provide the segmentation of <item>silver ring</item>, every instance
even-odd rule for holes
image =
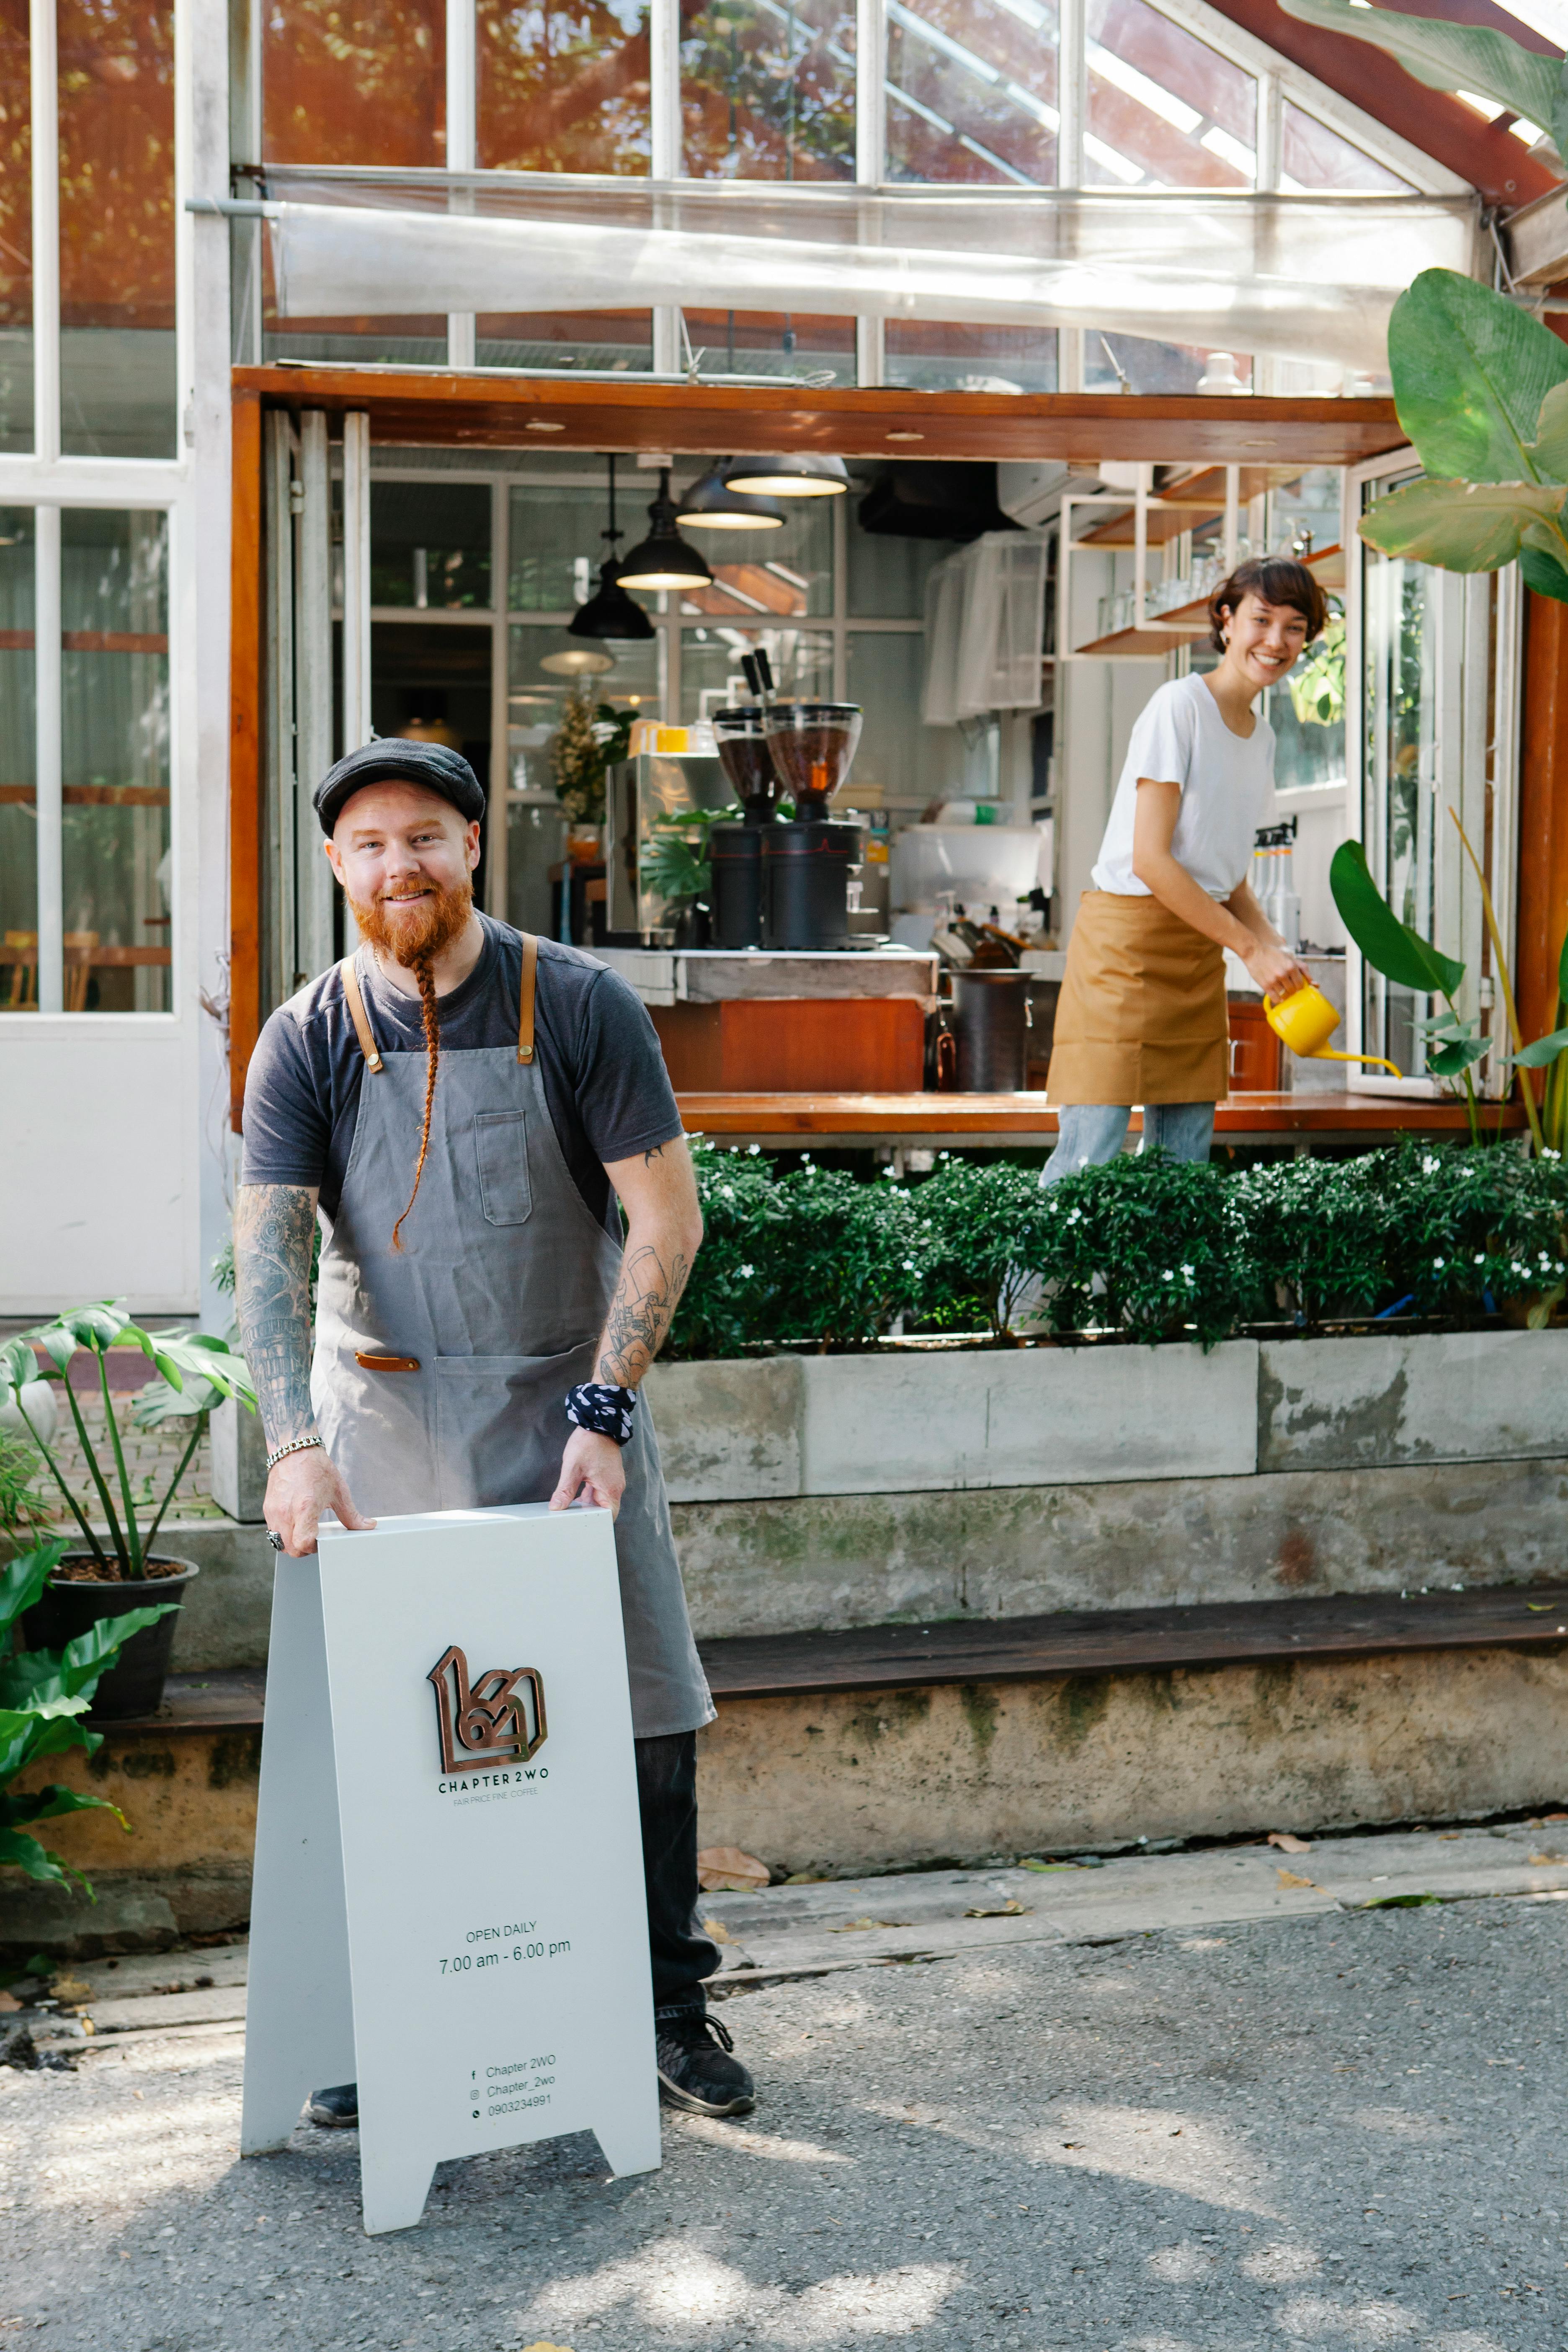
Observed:
[[[284,1548],[284,1539],[280,1533],[268,1529],[267,1533],[267,1539],[270,1547],[277,1552],[281,1552]]]

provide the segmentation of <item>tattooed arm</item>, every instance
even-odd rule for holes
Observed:
[[[619,1276],[600,1339],[594,1379],[604,1383],[636,1389],[665,1339],[702,1237],[702,1223],[688,1145],[680,1137],[646,1153],[605,1166],[626,1214],[627,1231]],[[585,1490],[594,1502],[617,1509],[626,1483],[620,1446],[599,1433],[574,1428],[568,1440],[552,1508],[563,1508]]]
[[[253,1378],[268,1452],[300,1438],[318,1435],[310,1397],[311,1339],[309,1294],[317,1193],[313,1188],[246,1185],[239,1190],[235,1216],[236,1291],[242,1349]],[[315,1550],[317,1526],[322,1512],[331,1511],[349,1528],[371,1526],[355,1510],[346,1486],[322,1449],[314,1447],[286,1456],[268,1475],[264,1509],[268,1526],[284,1536],[284,1549],[295,1557]]]

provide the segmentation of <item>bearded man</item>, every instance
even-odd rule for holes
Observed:
[[[374,1525],[374,1515],[584,1498],[614,1512],[641,1814],[661,2096],[703,2115],[746,2113],[754,2088],[702,1994],[720,1955],[697,1927],[695,1731],[715,1714],[689,1630],[654,1433],[638,1385],[664,1339],[702,1234],[691,1164],[655,1032],[640,1002],[618,977],[582,951],[521,934],[473,908],[484,793],[468,762],[440,744],[384,739],[340,760],[314,794],[328,857],[361,931],[360,949],[272,1013],[248,1068],[235,1238],[239,1323],[269,1449],[265,1515],[275,1549],[310,1553],[324,1512],[353,1530]],[[318,2091],[308,2112],[326,2126],[358,2120],[354,2084]],[[309,1299],[317,1222],[322,1237],[313,1350]]]

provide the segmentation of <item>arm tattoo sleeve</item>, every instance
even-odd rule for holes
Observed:
[[[672,1253],[668,1265],[652,1244],[643,1244],[625,1255],[600,1343],[596,1379],[613,1385],[635,1388],[641,1380],[663,1341],[690,1272],[690,1261],[679,1252]]]
[[[283,1186],[247,1186],[239,1190],[235,1219],[237,1297],[243,1352],[256,1386],[262,1421],[269,1449],[315,1433],[310,1393],[311,1340],[309,1288],[315,1213],[308,1190]]]

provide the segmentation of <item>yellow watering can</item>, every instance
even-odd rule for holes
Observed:
[[[1387,1069],[1396,1079],[1404,1076],[1392,1062],[1373,1055],[1346,1053],[1331,1048],[1326,1042],[1339,1025],[1340,1014],[1317,987],[1309,983],[1278,1003],[1266,995],[1263,1001],[1268,1024],[1292,1052],[1300,1057],[1328,1059],[1347,1063],[1371,1063]]]

